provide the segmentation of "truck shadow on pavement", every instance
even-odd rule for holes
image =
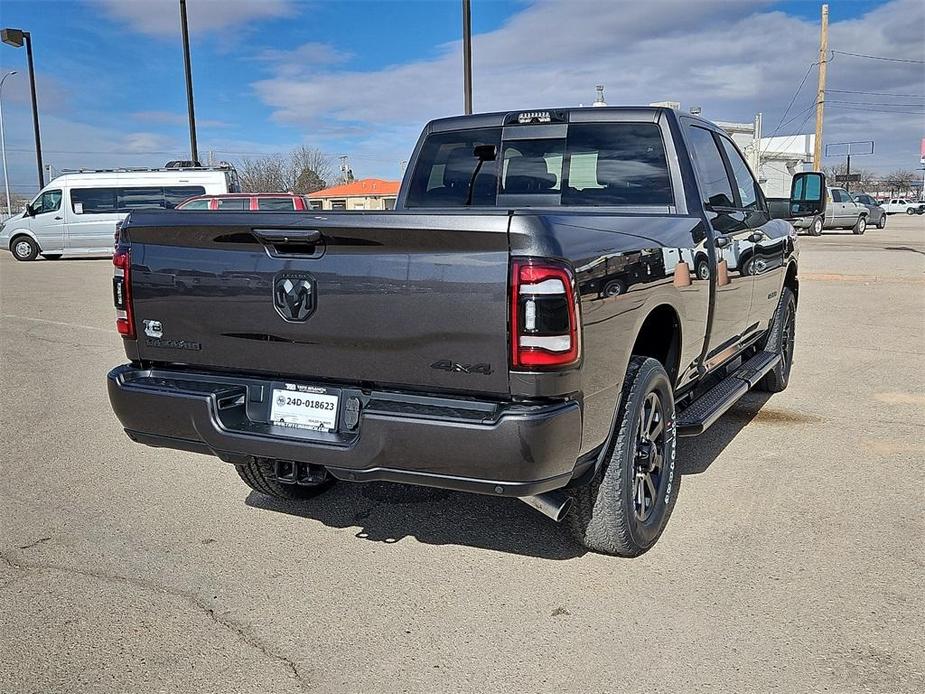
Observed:
[[[331,528],[354,530],[356,539],[393,544],[411,536],[424,545],[457,545],[553,560],[564,560],[582,556],[588,552],[572,540],[564,523],[558,525],[516,499],[494,497],[392,483],[347,483],[341,482],[312,500],[289,502],[251,492],[245,502],[249,506],[321,522]],[[678,455],[682,475],[704,473],[743,427],[758,415],[769,394],[748,394],[709,430],[699,437],[679,440]],[[679,503],[684,503],[683,485]]]

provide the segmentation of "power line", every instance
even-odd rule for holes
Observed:
[[[810,64],[799,85],[794,93],[777,126],[770,137],[774,137],[779,131],[783,124],[784,119],[785,119],[802,89],[813,67],[819,64],[817,61]]]
[[[909,98],[925,99],[925,94],[906,94],[886,92],[865,91],[853,90],[830,89],[826,91],[833,92],[851,94],[858,94],[880,96],[891,96]]]
[[[868,102],[844,100],[827,100],[826,104],[849,104],[854,105],[877,106],[906,107],[912,107],[925,108],[925,104],[913,103],[878,102]]]
[[[877,60],[902,63],[925,64],[925,60],[879,56],[875,56],[842,51],[832,50],[832,54],[838,54],[860,58]]]
[[[925,116],[925,111],[916,111],[894,110],[879,108],[863,108],[856,106],[849,106],[840,104],[836,104],[834,108],[849,110],[869,112],[874,112],[898,114],[920,115]]]

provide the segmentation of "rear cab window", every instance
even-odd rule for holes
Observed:
[[[653,123],[619,122],[580,122],[561,125],[550,137],[537,137],[532,125],[464,130],[430,134],[422,146],[410,183],[407,203],[409,207],[465,206],[471,194],[471,206],[667,206],[675,204],[661,127]],[[497,159],[480,164],[473,149],[480,145],[494,145],[499,153]]]

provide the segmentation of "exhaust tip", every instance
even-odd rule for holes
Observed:
[[[535,509],[539,511],[557,523],[562,521],[568,513],[571,508],[573,502],[572,497],[561,491],[557,490],[527,497],[520,497],[520,500]]]

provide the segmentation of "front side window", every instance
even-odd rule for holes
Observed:
[[[719,208],[727,208],[734,207],[734,201],[733,190],[723,160],[711,131],[697,126],[690,126],[688,131],[691,147],[691,154],[697,171],[704,204]]]
[[[758,185],[753,176],[750,169],[742,156],[730,139],[721,136],[720,140],[724,148],[728,160],[731,166],[734,178],[739,195],[739,203],[742,208],[749,209],[758,209],[759,203]]]
[[[286,197],[278,198],[262,198],[258,198],[258,210],[275,210],[292,211],[294,208],[294,202],[293,198]]]
[[[33,212],[37,215],[60,210],[62,195],[62,191],[58,189],[43,191],[31,204]]]

